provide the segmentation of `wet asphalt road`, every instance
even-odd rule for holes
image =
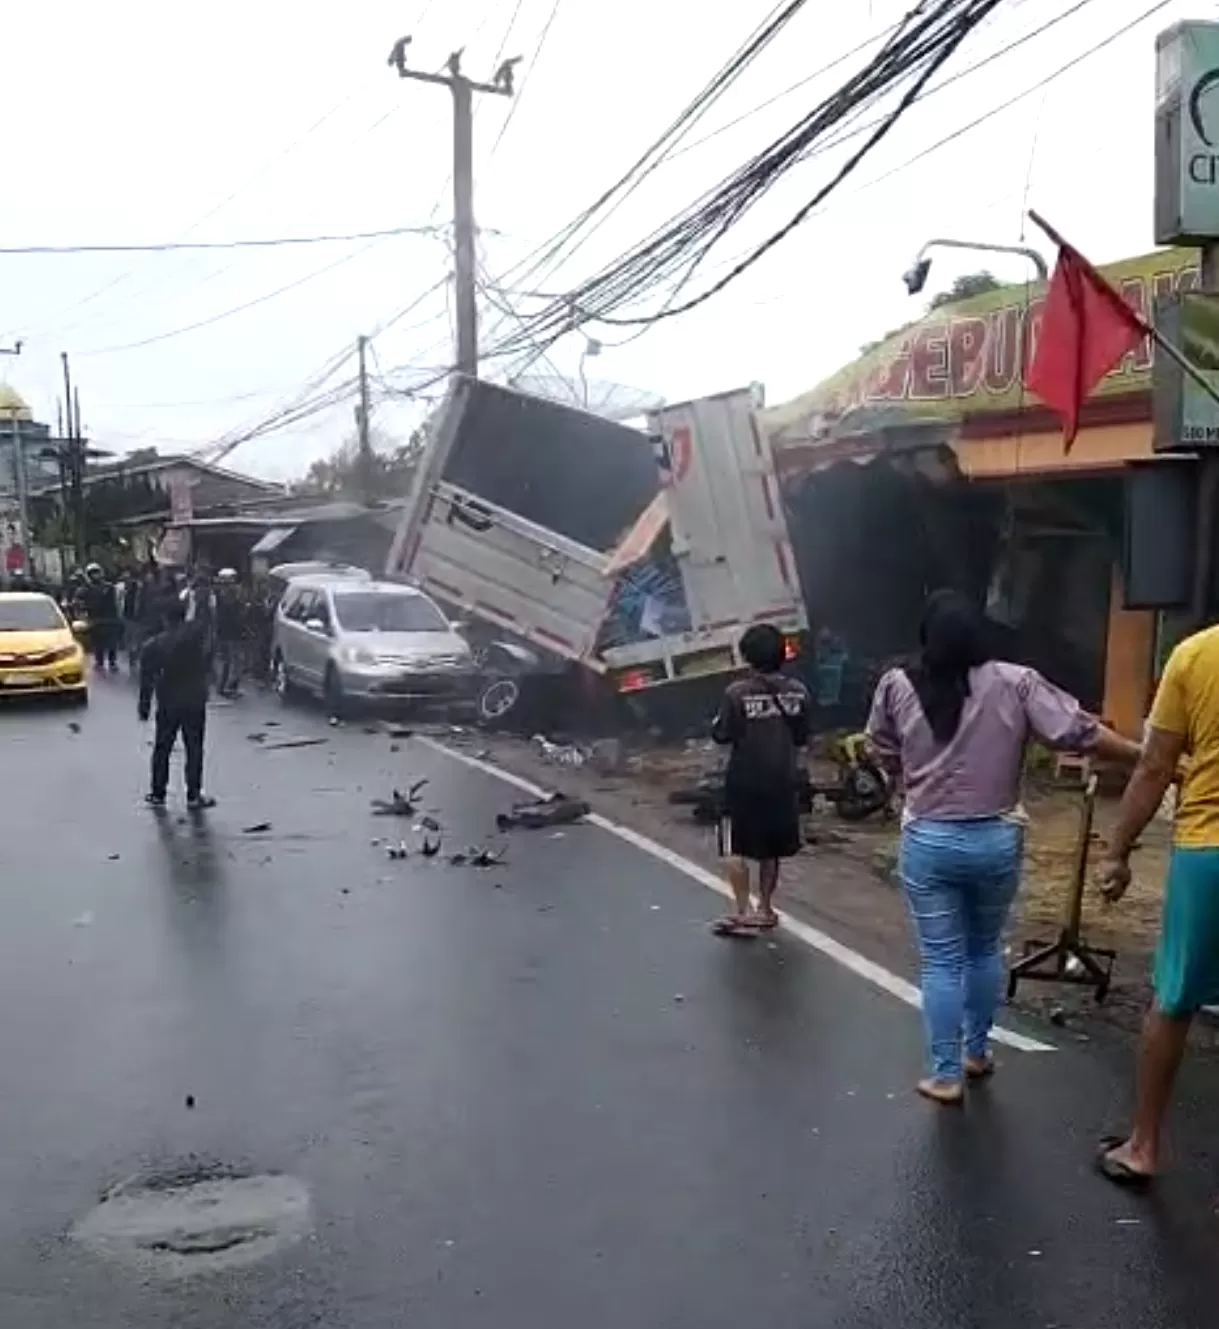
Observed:
[[[1088,1166],[1094,1137],[1122,1117],[1129,1061],[1125,1050],[1069,1042],[1048,1056],[1003,1052],[1001,1076],[959,1113],[933,1109],[910,1096],[919,1056],[915,1013],[793,940],[721,945],[702,926],[719,901],[682,875],[595,827],[514,835],[505,867],[483,871],[388,858],[369,841],[398,826],[369,816],[368,800],[417,777],[456,845],[481,840],[514,791],[408,739],[399,745],[258,699],[212,713],[208,773],[222,805],[204,821],[139,807],[147,755],[127,682],[105,680],[77,736],[62,711],[0,712],[3,783],[0,964],[0,1323],[23,1329],[517,1327],[827,1326],[1198,1327],[1215,1323],[1219,1074],[1193,1066],[1177,1128],[1177,1170],[1156,1200],[1135,1201],[1094,1180]],[[192,1158],[293,1175],[311,1189],[314,1228],[309,1238],[248,1269],[167,1281],[92,1256],[64,1236],[110,1184],[135,1172]],[[325,747],[267,752],[244,736],[325,735]],[[272,832],[246,836],[241,827],[264,820]]]

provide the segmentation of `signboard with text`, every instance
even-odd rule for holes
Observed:
[[[1044,287],[1011,286],[938,309],[888,337],[808,393],[761,413],[762,420],[776,448],[932,420],[953,427],[970,418],[1029,409],[1040,404],[1023,386],[1023,365],[1030,360],[1040,335]],[[1164,250],[1102,266],[1101,271],[1138,313],[1146,318],[1167,298],[1193,290],[1199,282],[1198,252],[1193,249]],[[1099,399],[1150,392],[1154,355],[1149,339],[1111,371],[1093,396]]]
[[[1155,237],[1158,244],[1194,244],[1219,239],[1219,22],[1182,22],[1160,34],[1157,41],[1155,128]]]
[[[1157,359],[1153,376],[1154,447],[1157,451],[1219,449],[1219,404],[1173,360],[1164,355]],[[1169,298],[1156,305],[1156,323],[1164,335],[1182,350],[1185,356],[1207,381],[1219,391],[1219,294],[1192,292]]]

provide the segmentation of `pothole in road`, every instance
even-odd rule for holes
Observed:
[[[172,1278],[252,1264],[301,1239],[311,1227],[311,1204],[308,1190],[301,1181],[287,1175],[240,1173],[221,1166],[192,1164],[131,1178],[110,1189],[99,1204],[71,1229],[71,1237],[96,1254],[139,1266],[144,1272]]]

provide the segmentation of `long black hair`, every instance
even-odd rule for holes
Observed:
[[[969,671],[991,659],[981,618],[969,601],[957,591],[947,589],[934,592],[926,603],[920,630],[921,649],[918,662],[906,671],[917,695],[927,722],[936,740],[942,744],[948,743],[957,732],[965,702],[969,695]]]

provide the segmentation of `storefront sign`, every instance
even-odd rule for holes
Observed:
[[[1155,203],[1156,242],[1163,244],[1187,244],[1219,239],[1219,24],[1208,22],[1182,22],[1160,34],[1157,40],[1155,155],[1156,198]]]
[[[1022,367],[1033,354],[1040,331],[1044,289],[1016,285],[936,310],[897,333],[806,395],[762,414],[776,448],[857,434],[919,420],[958,421],[982,414],[1013,411],[1038,404],[1023,386]],[[1100,268],[1136,311],[1149,318],[1158,301],[1195,289],[1198,282],[1198,255],[1194,249],[1160,251]],[[1149,338],[1102,382],[1095,395],[1103,397],[1150,391],[1153,354]]]

